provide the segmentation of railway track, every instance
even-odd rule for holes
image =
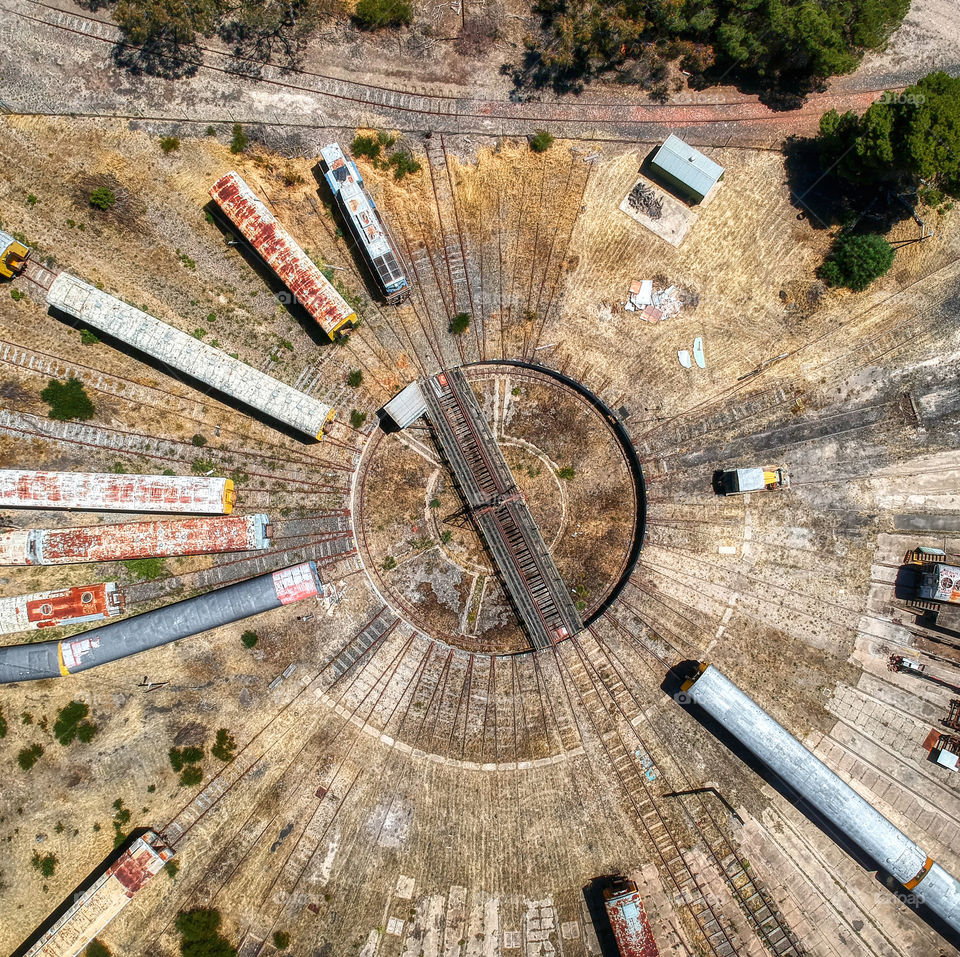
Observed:
[[[612,99],[608,101],[520,104],[509,101],[436,94],[420,94],[386,86],[347,80],[337,75],[297,69],[287,71],[200,45],[201,63],[189,62],[199,70],[236,80],[238,63],[254,71],[253,81],[260,86],[313,94],[332,104],[350,104],[367,109],[374,107],[395,118],[402,129],[411,129],[410,117],[419,122],[418,129],[460,133],[481,132],[504,135],[524,135],[546,125],[575,137],[598,141],[596,136],[584,137],[577,127],[606,128],[612,141],[636,137],[645,128],[723,127],[723,141],[730,140],[729,124],[786,126],[795,130],[799,119],[808,117],[811,124],[828,108],[866,107],[881,90],[864,91],[842,95],[815,95],[786,122],[784,116],[745,96],[688,105],[635,103],[627,111]],[[86,14],[68,12],[39,0],[29,0],[32,12],[7,8],[8,16],[88,38],[97,43],[113,45],[122,39],[114,23]],[[312,126],[287,120],[260,124],[266,126]],[[236,121],[213,115],[197,119],[203,123]],[[183,122],[183,116],[156,117]],[[129,119],[151,118],[131,113]]]

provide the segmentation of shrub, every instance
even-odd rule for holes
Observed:
[[[461,312],[456,315],[450,322],[448,331],[455,335],[459,335],[467,331],[470,325],[471,319],[469,313]]]
[[[247,630],[241,636],[241,640],[245,647],[252,649],[258,643],[258,637],[257,633],[251,630]]]
[[[44,878],[49,878],[54,875],[58,861],[55,855],[49,854],[42,856],[35,850],[31,862],[34,868],[38,870]]]
[[[529,143],[532,150],[537,153],[543,153],[550,149],[554,141],[554,137],[548,132],[544,130],[538,130],[535,135],[531,137]]]
[[[191,467],[192,472],[197,475],[205,475],[206,473],[215,471],[217,465],[213,461],[200,458],[194,460]]]
[[[78,700],[74,700],[59,711],[53,729],[54,735],[62,746],[67,746],[78,736],[81,741],[89,742],[97,731],[96,726],[85,720],[89,714],[89,708],[87,704]]]
[[[133,576],[139,580],[154,580],[161,577],[165,570],[163,559],[159,558],[145,558],[139,559],[124,560],[122,564]]]
[[[96,939],[94,939],[88,944],[84,953],[85,957],[111,957],[111,951],[103,944]]]
[[[175,925],[181,936],[180,949],[184,957],[236,957],[237,951],[218,933],[221,922],[221,915],[216,909],[198,908],[178,914]]]
[[[191,440],[192,445],[196,447],[204,447],[207,443],[207,439],[203,435],[199,434],[194,434]]]
[[[211,749],[211,753],[220,760],[224,762],[232,761],[235,755],[236,745],[235,740],[226,728],[222,728],[217,731],[215,744]]]
[[[214,136],[216,133],[215,127],[211,125],[206,128],[205,133],[206,136]]]
[[[18,755],[18,763],[22,770],[28,771],[32,768],[42,755],[44,751],[43,746],[39,744],[35,744],[29,747],[21,749]]]
[[[359,430],[365,422],[367,417],[366,413],[353,409],[350,415],[350,423],[352,428]]]
[[[366,135],[357,133],[351,146],[351,151],[354,157],[361,156],[375,161],[380,158],[381,146],[378,136],[374,135]]]
[[[80,380],[71,377],[65,383],[51,379],[48,384],[41,393],[41,397],[49,406],[48,418],[61,421],[76,419],[81,421],[91,419],[94,414],[94,406],[84,389]]]
[[[893,264],[895,253],[893,247],[879,234],[841,234],[835,242],[827,259],[820,268],[820,275],[830,286],[843,286],[855,291],[863,291],[873,281],[887,272]]]
[[[391,154],[389,162],[394,170],[394,178],[399,181],[406,175],[419,172],[421,168],[420,162],[416,160],[409,151],[401,150]]]
[[[452,540],[453,534],[451,530],[447,529],[442,532],[440,536],[441,543],[448,544]]]
[[[82,345],[96,344],[100,341],[97,335],[88,329],[80,329],[80,337]]]
[[[347,383],[350,387],[357,388],[362,384],[363,378],[363,374],[361,370],[353,370],[348,374]]]
[[[183,771],[180,776],[180,782],[181,786],[190,787],[199,784],[203,778],[202,768],[198,765],[189,765]]]
[[[173,860],[170,860],[165,863],[164,868],[170,878],[175,879],[179,871],[180,867],[179,863]]]
[[[13,301],[18,302],[25,298],[25,294],[18,289],[14,288],[11,291],[11,297]]]
[[[575,469],[569,465],[565,467],[562,467],[556,470],[556,474],[560,479],[570,480],[575,477]]]
[[[354,22],[359,28],[370,30],[407,25],[412,21],[413,13],[411,3],[407,0],[359,0],[353,18]]]
[[[6,721],[3,715],[2,708],[0,708],[0,740],[6,736],[8,726]]]
[[[169,749],[168,756],[172,767],[174,771],[179,772],[187,765],[196,763],[202,760],[204,751],[202,747],[194,746],[187,746],[182,748],[172,747]]]
[[[441,500],[437,497],[433,497],[428,504],[430,509],[438,509],[441,505]]]
[[[105,211],[110,209],[116,204],[116,196],[110,189],[105,186],[101,186],[92,191],[89,198],[89,202],[92,207]]]
[[[38,202],[38,197],[33,193],[27,195],[26,201],[28,205],[33,206]]]
[[[232,137],[230,145],[230,152],[234,154],[239,154],[244,152],[249,144],[249,138],[245,133],[240,123],[234,123],[232,130]]]
[[[273,933],[273,946],[279,950],[286,950],[290,942],[290,937],[289,933],[282,931],[277,931]]]
[[[396,559],[392,556],[387,556],[384,560],[382,566],[385,571],[389,571],[396,567],[397,563]]]
[[[161,138],[160,143],[161,150],[166,154],[178,150],[180,145],[180,139],[174,136],[169,136]]]

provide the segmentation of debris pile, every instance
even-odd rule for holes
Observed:
[[[642,320],[650,322],[663,321],[678,313],[683,307],[682,295],[675,285],[662,290],[653,288],[653,280],[639,280],[631,283],[628,301],[623,305],[627,311],[638,312]]]
[[[631,209],[654,220],[659,220],[662,216],[663,199],[656,194],[653,188],[639,180],[628,195],[628,203]]]

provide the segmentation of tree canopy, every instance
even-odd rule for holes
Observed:
[[[514,71],[515,80],[540,85],[548,82],[563,89],[614,67],[627,80],[640,78],[641,82],[662,79],[664,61],[680,58],[696,85],[708,85],[714,77],[731,77],[750,86],[781,93],[806,94],[820,79],[854,70],[863,51],[881,45],[907,14],[908,0],[656,0],[536,0],[534,10],[542,16],[543,36],[528,40],[526,64]]]
[[[955,195],[960,193],[960,80],[941,71],[929,74],[900,94],[887,92],[860,117],[851,112],[839,114],[834,109],[823,115],[817,140],[824,169],[832,168],[842,177],[853,182],[894,180],[909,177],[919,178]]]
[[[894,250],[884,238],[877,234],[841,234],[836,240],[828,257],[820,269],[820,275],[830,286],[843,286],[858,292],[865,289],[869,284],[889,270],[894,260]]]

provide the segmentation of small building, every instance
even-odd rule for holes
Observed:
[[[11,278],[18,273],[23,266],[29,254],[29,248],[4,231],[0,230],[0,276]]]
[[[650,160],[652,171],[666,183],[695,204],[702,203],[714,187],[722,178],[725,172],[724,168],[676,136],[671,134]]]
[[[383,410],[397,426],[401,430],[405,429],[420,417],[426,413],[427,405],[417,381],[407,386],[384,406]]]

